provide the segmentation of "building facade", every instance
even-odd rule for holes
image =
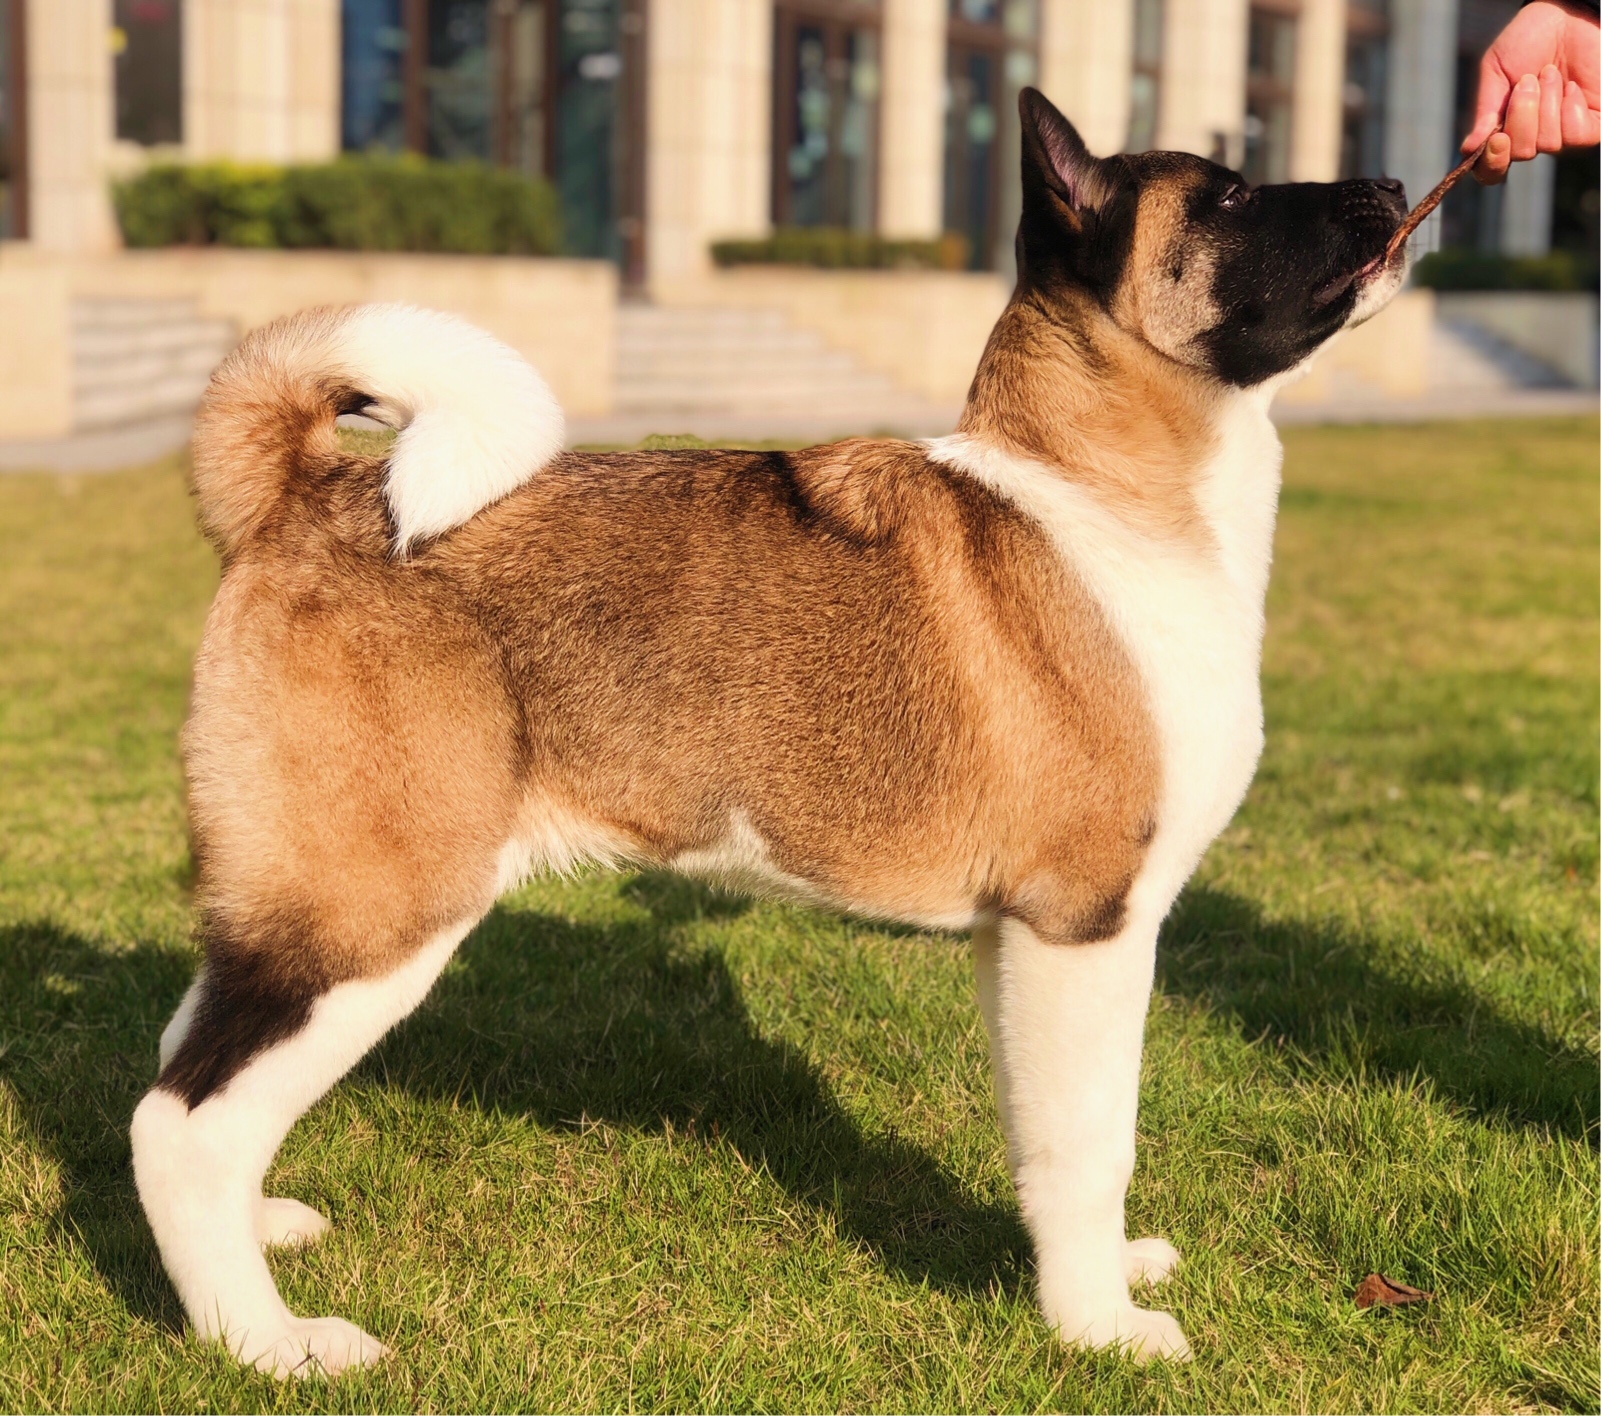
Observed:
[[[703,275],[710,241],[785,225],[846,227],[914,238],[961,232],[975,269],[1007,270],[1017,205],[1017,89],[1032,82],[1053,98],[1098,152],[1174,147],[1216,158],[1265,183],[1391,173],[1421,195],[1452,162],[1481,48],[1516,8],[1516,0],[0,0],[0,236],[67,253],[115,246],[107,183],[155,156],[285,162],[378,148],[503,164],[551,180],[560,191],[569,253],[610,258],[629,282],[659,287]],[[1545,158],[1518,166],[1504,190],[1455,193],[1443,216],[1447,241],[1535,254],[1550,242],[1555,163]]]

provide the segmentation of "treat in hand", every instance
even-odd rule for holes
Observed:
[[[1391,260],[1418,227],[1435,209],[1451,189],[1480,159],[1498,127],[1479,147],[1459,163],[1411,210],[1389,241],[1384,257],[1386,263]]]

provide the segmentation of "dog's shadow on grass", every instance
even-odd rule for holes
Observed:
[[[1502,1004],[1434,967],[1411,974],[1371,941],[1329,924],[1301,919],[1271,920],[1249,899],[1204,885],[1187,888],[1163,929],[1156,984],[1164,993],[1201,1002],[1215,1014],[1235,1020],[1244,1036],[1280,1046],[1303,1060],[1309,1074],[1326,1079],[1333,1073],[1428,1083],[1439,1097],[1492,1124],[1544,1127],[1569,1138],[1597,1137],[1601,1094],[1595,1053],[1556,1038],[1543,1028],[1510,1014]]]
[[[599,927],[551,915],[497,909],[471,937],[425,1007],[362,1065],[363,1074],[416,1096],[470,1100],[485,1110],[530,1116],[547,1128],[580,1128],[591,1123],[644,1132],[671,1127],[709,1147],[731,1147],[746,1166],[767,1172],[793,1199],[832,1218],[843,1235],[874,1253],[887,1269],[953,1291],[1015,1290],[1021,1281],[1028,1244],[1014,1205],[982,1200],[923,1149],[899,1136],[893,1126],[866,1129],[843,1107],[813,1057],[757,1028],[720,951],[677,947],[679,926],[696,920],[743,915],[751,905],[678,878],[645,875],[623,887],[649,916]]]
[[[158,1033],[193,975],[194,958],[185,951],[152,947],[113,950],[46,921],[0,927],[0,1077],[26,1130],[34,1136],[46,1165],[53,1163],[59,1180],[38,1177],[35,1194],[60,1194],[52,1225],[62,1247],[81,1247],[109,1287],[130,1312],[174,1333],[182,1331],[183,1315],[143,1217],[133,1184],[128,1128],[134,1106],[154,1077]]]
[[[665,1125],[730,1147],[897,1272],[948,1290],[1017,1289],[1028,1249],[1012,1203],[982,1200],[924,1150],[885,1130],[866,1132],[840,1103],[813,1059],[790,1043],[762,1035],[720,953],[677,946],[681,924],[748,908],[683,882],[644,877],[624,887],[646,909],[636,920],[598,927],[555,915],[499,909],[475,932],[426,1005],[360,1066],[358,1076],[426,1098],[473,1098],[483,1109],[529,1116],[554,1129],[596,1121],[650,1132]],[[1442,1098],[1495,1124],[1532,1125],[1570,1136],[1595,1136],[1598,1105],[1595,1056],[1511,1015],[1466,985],[1419,981],[1388,970],[1370,944],[1305,921],[1268,921],[1249,900],[1203,886],[1187,892],[1164,933],[1158,987],[1235,1019],[1244,1035],[1282,1044],[1316,1076],[1359,1065],[1368,1077],[1425,1078]],[[65,1242],[79,1244],[129,1311],[176,1331],[183,1320],[136,1202],[126,1132],[132,1109],[154,1075],[156,1037],[188,983],[193,959],[177,949],[112,950],[46,922],[0,928],[0,1074],[26,1127],[59,1170],[61,1199],[54,1221]]]

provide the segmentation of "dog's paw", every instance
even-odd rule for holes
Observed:
[[[331,1229],[331,1222],[316,1210],[294,1199],[279,1197],[265,1197],[260,1202],[256,1214],[256,1238],[261,1247],[306,1245],[315,1242]]]
[[[1179,1264],[1180,1256],[1176,1248],[1165,1238],[1152,1236],[1130,1241],[1125,1244],[1124,1253],[1125,1278],[1129,1284],[1158,1284],[1167,1278]]]
[[[1188,1361],[1191,1354],[1188,1342],[1180,1326],[1171,1314],[1161,1311],[1140,1309],[1131,1305],[1086,1321],[1063,1320],[1054,1324],[1062,1339],[1070,1345],[1086,1348],[1117,1348],[1136,1362],[1145,1363],[1153,1360]]]
[[[254,1349],[247,1347],[243,1358],[258,1370],[278,1378],[333,1377],[348,1369],[373,1364],[390,1354],[384,1345],[349,1322],[334,1316],[307,1319],[291,1318],[284,1332],[264,1348]]]

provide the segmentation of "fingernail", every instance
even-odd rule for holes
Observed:
[[[1547,64],[1540,73],[1540,80],[1542,84],[1555,83],[1561,83],[1561,73],[1554,64]]]
[[[1519,79],[1516,88],[1521,93],[1532,93],[1538,91],[1539,81],[1535,74],[1526,74]]]

